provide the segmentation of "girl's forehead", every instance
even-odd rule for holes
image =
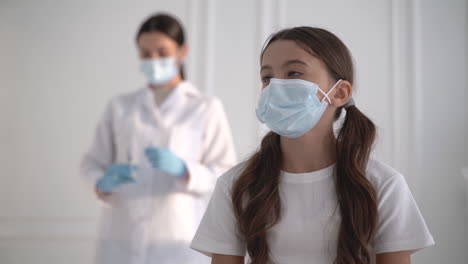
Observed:
[[[269,45],[264,51],[261,63],[262,65],[278,66],[283,63],[288,61],[295,60],[300,60],[311,63],[317,59],[311,52],[305,50],[303,46],[292,40],[276,40]]]

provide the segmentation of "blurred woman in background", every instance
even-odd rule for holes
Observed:
[[[235,164],[236,160],[230,129],[222,104],[219,99],[201,94],[185,77],[183,65],[188,49],[182,25],[173,17],[165,14],[158,14],[148,18],[141,26],[136,37],[141,63],[141,70],[149,83],[140,90],[116,97],[109,103],[99,124],[93,141],[81,164],[81,174],[94,190],[97,196],[104,204],[97,251],[97,264],[185,263],[209,263],[209,259],[191,251],[189,245],[206,206],[218,176]]]

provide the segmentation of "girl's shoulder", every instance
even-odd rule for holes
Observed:
[[[385,163],[380,161],[376,159],[370,158],[368,164],[366,174],[367,179],[371,182],[378,193],[380,193],[386,189],[402,188],[406,188],[407,186],[406,180],[404,176],[398,171]]]
[[[238,179],[244,170],[245,170],[247,163],[246,161],[239,163],[227,171],[219,177],[217,181],[217,185],[221,185],[222,188],[229,192],[232,190],[232,187],[237,179]]]

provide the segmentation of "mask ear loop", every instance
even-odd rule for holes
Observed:
[[[342,80],[343,79],[339,79],[331,89],[326,93],[323,92],[320,88],[318,89],[324,96],[324,98],[320,101],[323,102],[326,98],[328,101],[330,105],[331,103],[331,99],[329,98],[329,94],[333,91]]]

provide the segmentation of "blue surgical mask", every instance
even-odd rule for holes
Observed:
[[[321,118],[331,100],[328,95],[334,90],[341,80],[337,81],[335,85],[326,93],[321,90],[317,84],[299,79],[271,79],[269,85],[262,90],[256,111],[257,118],[260,122],[265,124],[274,132],[282,136],[293,138],[301,137],[315,126]],[[324,95],[321,101],[317,96],[318,91]]]
[[[168,58],[154,59],[144,59],[141,64],[141,70],[144,74],[150,84],[156,85],[160,85],[165,84],[171,81],[179,72],[179,68],[175,57],[166,57]]]

